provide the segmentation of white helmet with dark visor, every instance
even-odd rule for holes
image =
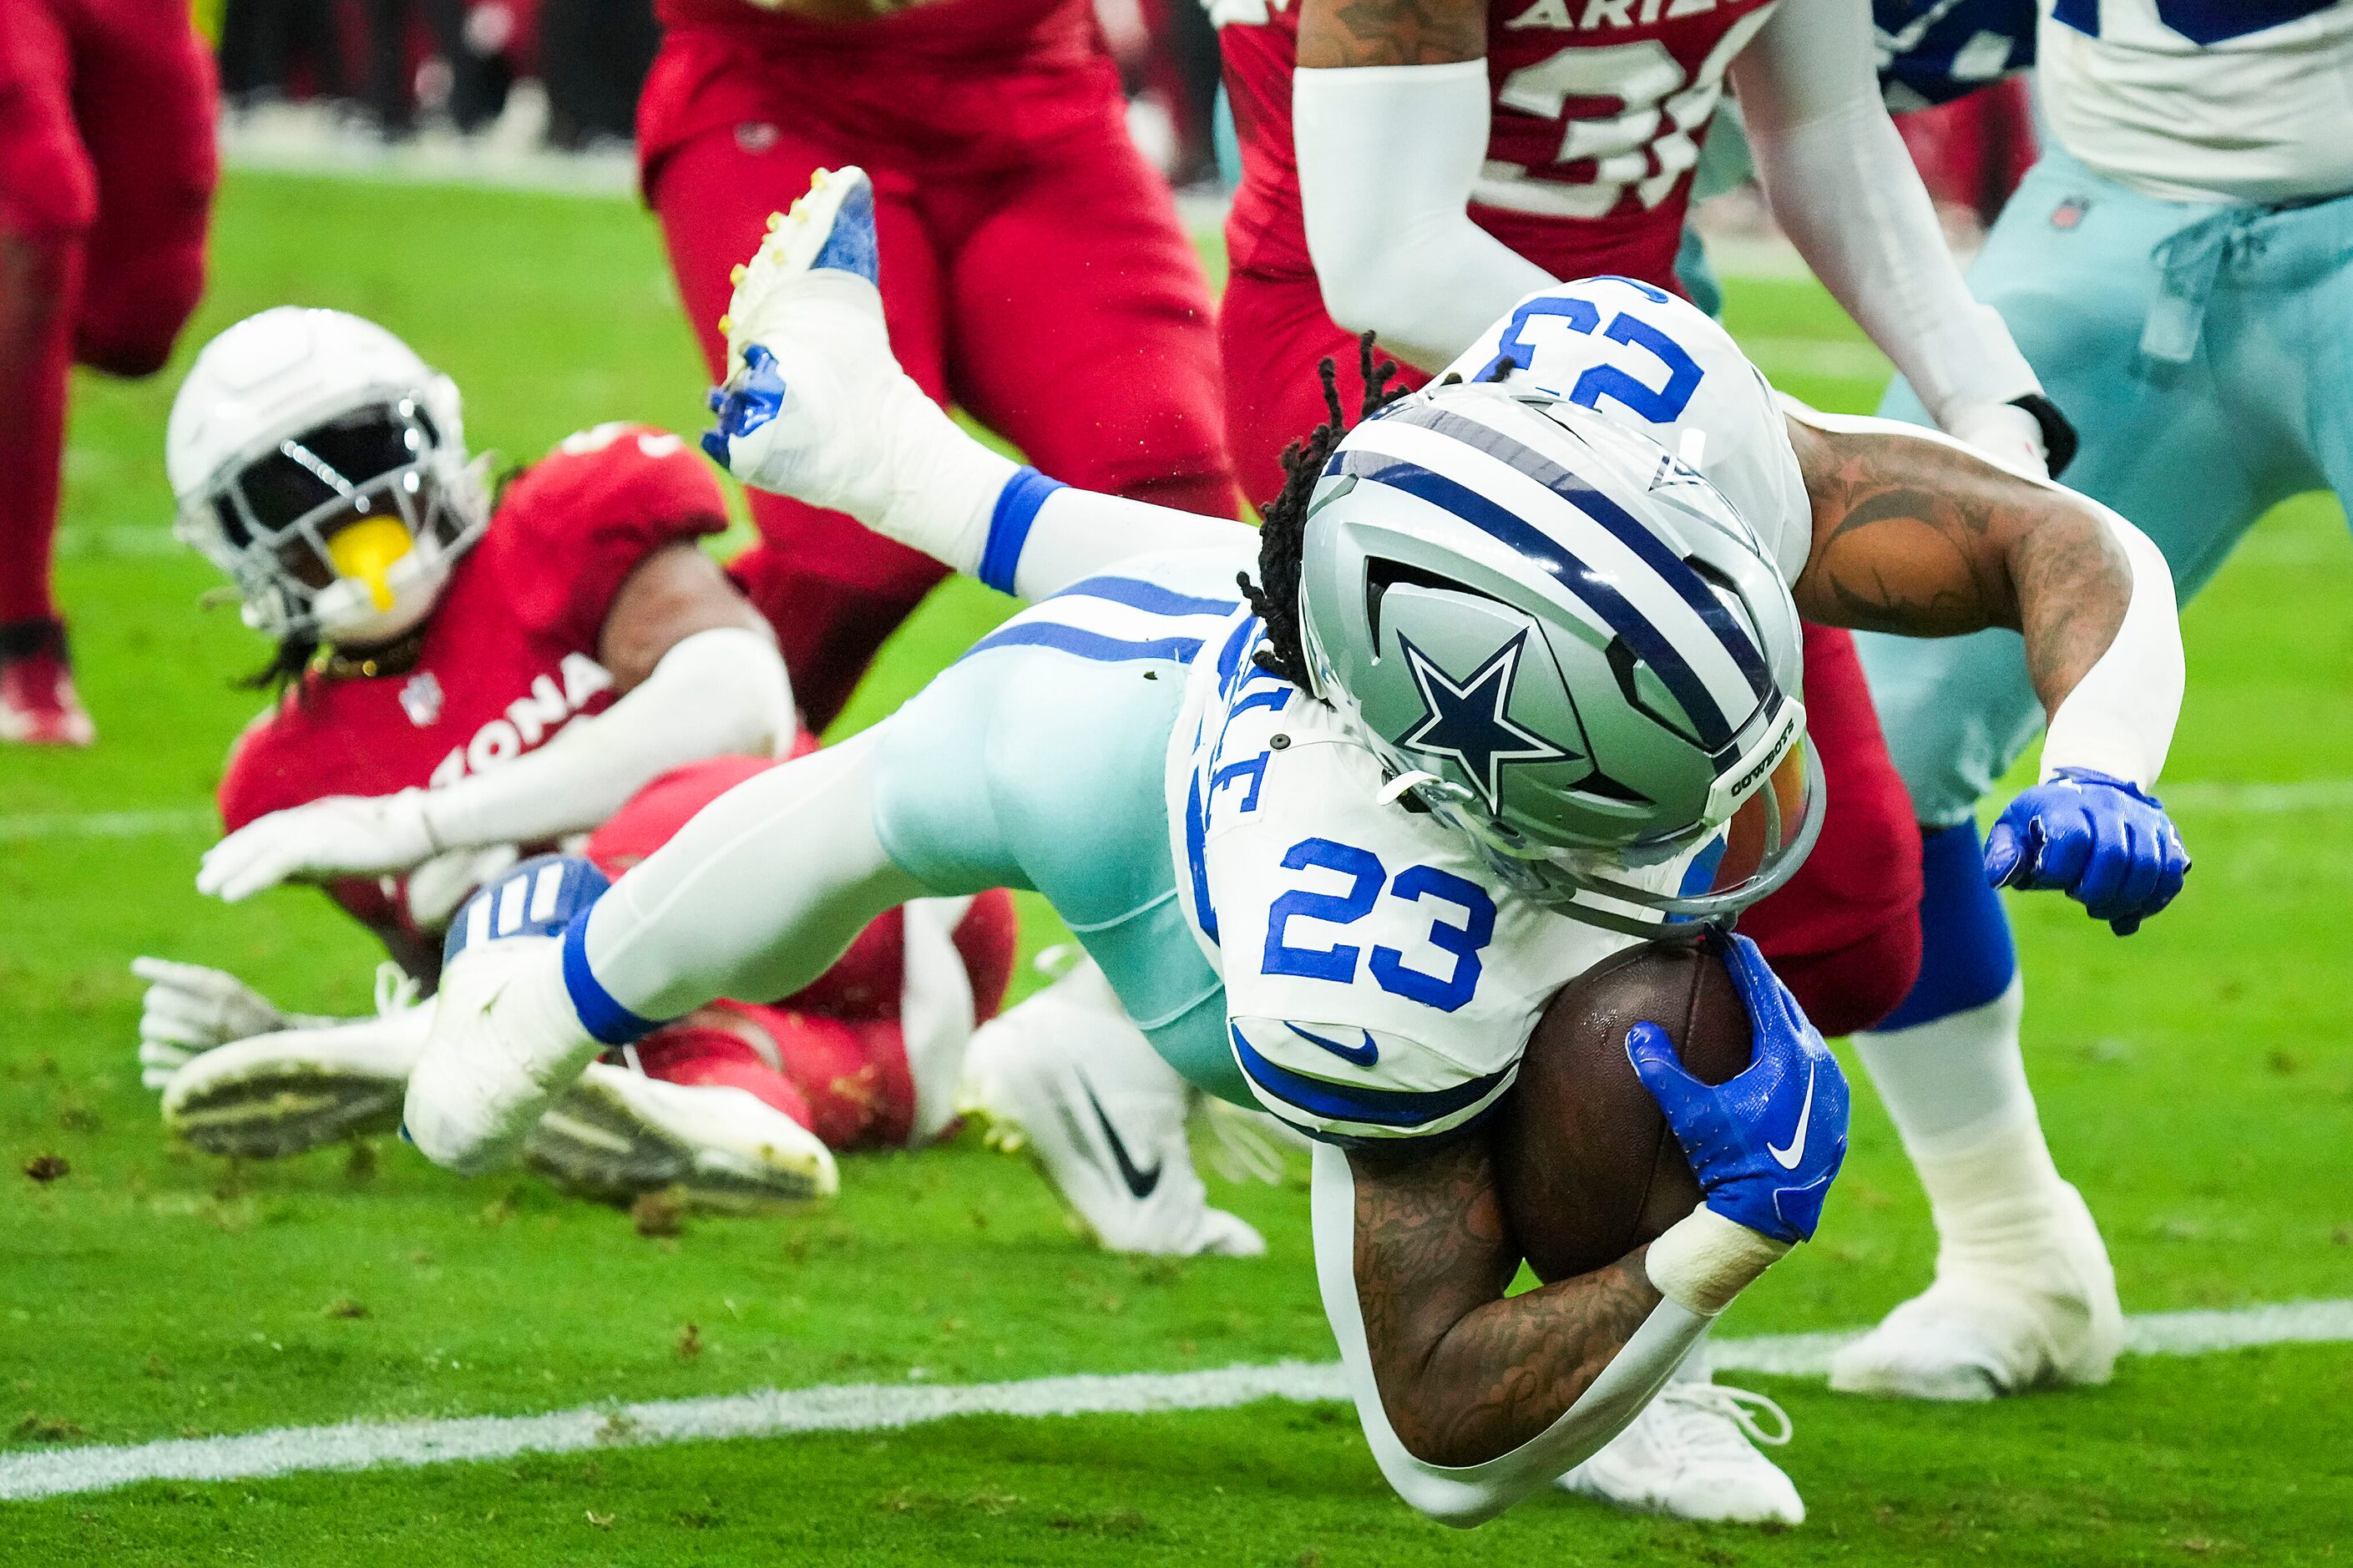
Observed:
[[[1663,921],[1729,917],[1787,881],[1812,846],[1823,808],[1821,778],[1805,746],[1800,626],[1786,584],[1752,531],[1712,484],[1644,434],[1548,394],[1458,384],[1406,398],[1353,429],[1335,451],[1314,492],[1305,527],[1299,605],[1304,652],[1318,694],[1345,714],[1417,802],[1476,841],[1508,884],[1608,928],[1656,936]],[[1679,885],[1661,891],[1660,867],[1684,861]]]
[[[402,636],[430,612],[456,561],[482,532],[490,510],[480,470],[467,458],[458,389],[385,329],[343,312],[280,307],[241,321],[204,348],[174,402],[167,438],[167,466],[180,508],[174,531],[237,583],[247,624],[275,636],[365,647]]]

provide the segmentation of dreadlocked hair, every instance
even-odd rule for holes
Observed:
[[[1334,358],[1324,357],[1317,368],[1329,419],[1285,448],[1280,459],[1286,478],[1279,494],[1261,508],[1261,541],[1257,584],[1245,573],[1236,579],[1252,610],[1265,624],[1264,642],[1252,657],[1257,666],[1311,690],[1298,609],[1304,532],[1312,494],[1333,451],[1353,425],[1372,417],[1406,395],[1408,388],[1390,384],[1400,370],[1395,362],[1375,355],[1375,332],[1366,330],[1356,340],[1363,393],[1354,421],[1344,413]]]
[[[311,667],[321,648],[317,637],[299,633],[283,638],[277,646],[269,662],[250,674],[236,679],[233,684],[238,689],[266,691],[275,695],[299,684],[304,673]]]

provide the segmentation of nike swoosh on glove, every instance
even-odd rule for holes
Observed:
[[[1626,1050],[1638,1077],[1660,1105],[1694,1173],[1708,1209],[1766,1237],[1789,1243],[1811,1238],[1829,1188],[1848,1146],[1849,1091],[1843,1074],[1817,1030],[1749,939],[1733,936],[1725,964],[1751,1023],[1751,1066],[1721,1086],[1705,1085],[1683,1068],[1667,1031],[1653,1023],[1637,1023],[1629,1033]]]
[[[2069,767],[2013,798],[1987,836],[1984,866],[1989,886],[2063,890],[2121,936],[2135,933],[2142,921],[2162,910],[2179,892],[2192,863],[2176,828],[2158,800],[2128,782],[2089,769]]]

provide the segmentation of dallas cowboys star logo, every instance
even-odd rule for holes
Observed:
[[[1525,638],[1525,631],[1462,682],[1457,682],[1409,639],[1399,640],[1427,712],[1398,743],[1430,755],[1452,757],[1461,765],[1492,809],[1499,800],[1501,766],[1509,762],[1564,762],[1574,755],[1511,720],[1507,711]]]

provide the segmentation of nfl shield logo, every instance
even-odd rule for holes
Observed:
[[[2071,230],[2079,226],[2086,213],[2090,204],[2087,198],[2078,195],[2072,195],[2062,201],[2052,211],[2050,221],[2052,227],[2061,230]]]
[[[419,728],[430,727],[438,720],[443,710],[444,694],[436,676],[428,671],[415,675],[401,689],[399,700],[412,724]]]

